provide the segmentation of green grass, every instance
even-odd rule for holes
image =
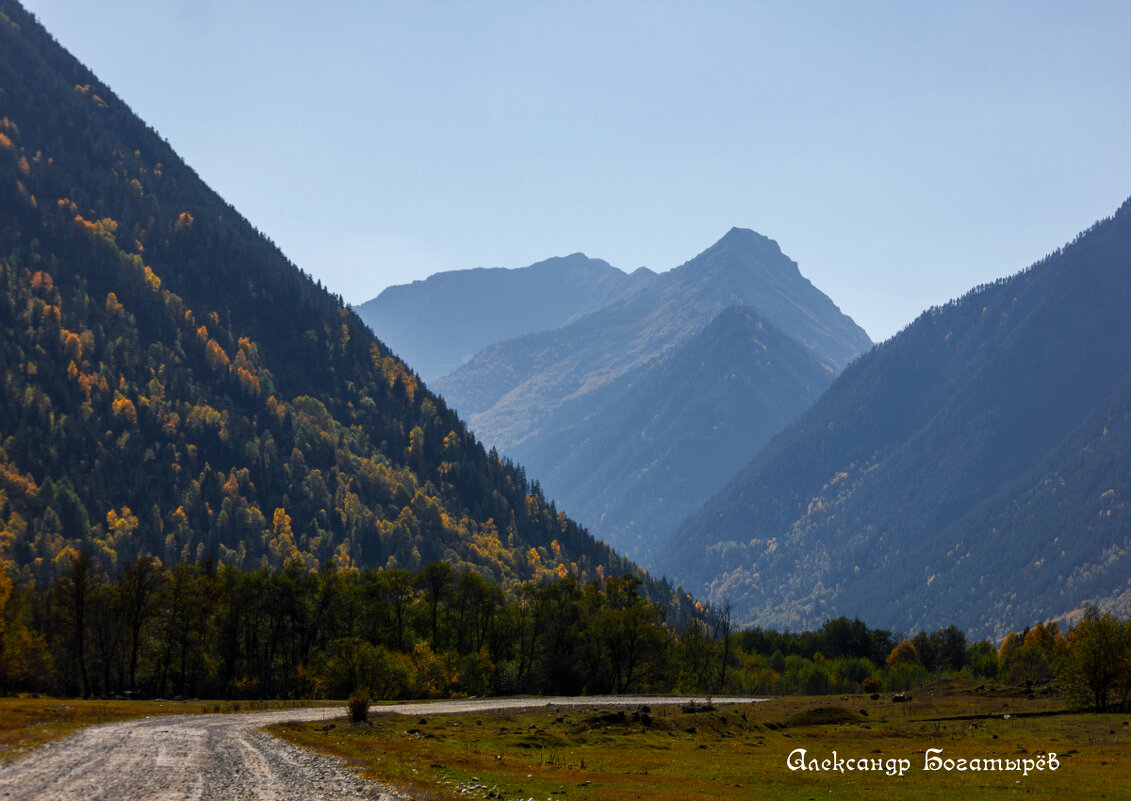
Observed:
[[[496,714],[428,715],[421,719],[373,714],[370,724],[283,724],[269,730],[297,744],[342,758],[364,775],[405,789],[422,799],[672,799],[998,799],[1023,794],[1028,798],[1128,798],[1131,772],[1131,728],[1128,715],[1065,714],[1056,696],[1027,697],[1025,691],[947,680],[915,692],[910,703],[893,703],[889,693],[876,700],[863,696],[777,698],[760,704],[722,707],[713,712],[686,714],[677,707],[653,707],[647,717],[614,709],[542,708]],[[924,751],[942,747],[944,758],[1036,758],[1039,751],[1057,752],[1061,764],[1056,772],[923,772]],[[786,758],[797,747],[822,760],[836,750],[841,757],[910,759],[911,769],[904,775],[789,771]]]
[[[41,697],[0,697],[0,761],[45,742],[63,737],[85,726],[156,715],[235,712],[312,705],[312,702],[216,701],[142,701],[57,699]]]

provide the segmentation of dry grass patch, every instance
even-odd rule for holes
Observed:
[[[1088,787],[1088,798],[1124,798],[1131,769],[1131,726],[1123,725],[1130,716],[1063,714],[1056,697],[970,683],[939,683],[913,693],[910,702],[893,703],[890,695],[773,699],[762,704],[721,706],[713,712],[686,714],[677,707],[655,706],[650,711],[543,707],[495,714],[440,715],[412,718],[374,713],[370,724],[322,723],[272,727],[272,731],[295,743],[342,758],[365,775],[433,799],[650,799],[806,799],[810,798],[887,799],[996,799],[1021,791],[1031,798],[1070,799]],[[1060,754],[1060,768],[1054,772],[924,772],[925,750],[942,747],[945,758],[1034,758],[1046,751]],[[903,777],[880,773],[789,771],[786,758],[799,747],[821,760],[831,756],[910,760],[911,767]]]

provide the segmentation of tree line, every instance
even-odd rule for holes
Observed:
[[[1073,706],[1103,710],[1126,707],[1131,686],[1131,624],[1092,608],[1068,630],[1044,623],[1008,636],[998,648],[988,641],[970,643],[955,625],[905,638],[841,616],[815,631],[795,633],[751,628],[737,631],[727,608],[696,607],[691,619],[677,626],[667,619],[667,608],[642,596],[642,580],[633,574],[583,582],[575,575],[501,585],[474,569],[434,561],[421,569],[344,570],[330,564],[315,572],[297,560],[276,571],[184,562],[168,568],[151,556],[139,557],[112,577],[89,555],[79,552],[58,580],[38,585],[31,579],[0,578],[0,690],[90,697],[343,698],[360,689],[382,699],[449,697],[471,695],[631,693],[808,694],[903,691],[945,674],[1016,683],[1059,682]]]

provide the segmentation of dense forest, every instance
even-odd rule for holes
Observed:
[[[638,571],[557,509],[520,467],[481,446],[457,417],[340,301],[288,261],[273,244],[211,190],[103,84],[64,50],[15,2],[0,3],[0,506],[0,559],[19,591],[55,583],[81,556],[112,577],[140,557],[152,556],[162,565],[202,562],[251,570],[301,564],[304,569],[418,568],[441,559],[460,571],[472,568],[499,584],[572,575],[582,582]],[[644,576],[644,592],[685,617],[690,599]]]
[[[247,698],[343,698],[359,690],[384,699],[504,694],[687,693],[701,694],[868,693],[909,690],[943,674],[1027,685],[1033,693],[1044,692],[1053,680],[1074,707],[1101,709],[1126,706],[1131,688],[1131,624],[1091,610],[1064,633],[1054,622],[1009,635],[997,649],[988,641],[971,643],[955,625],[905,638],[843,617],[828,621],[818,630],[800,633],[755,629],[736,631],[727,610],[699,609],[683,627],[670,626],[665,608],[640,596],[640,578],[629,575],[582,583],[575,576],[522,583],[507,592],[472,569],[434,562],[417,571],[396,569],[341,572],[331,564],[312,572],[297,560],[275,572],[183,562],[169,569],[150,556],[134,560],[114,577],[81,553],[53,586],[17,589],[8,600],[0,653],[0,692],[46,692],[87,696]]]

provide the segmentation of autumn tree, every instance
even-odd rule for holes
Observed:
[[[910,640],[904,639],[890,652],[886,659],[886,665],[890,667],[898,664],[916,665],[920,665],[920,657],[915,647]]]
[[[1067,642],[1069,656],[1061,676],[1071,703],[1078,708],[1090,708],[1097,712],[1104,712],[1113,706],[1124,706],[1131,690],[1131,625],[1116,618],[1109,612],[1101,614],[1096,606],[1087,606],[1084,616],[1068,631]]]

